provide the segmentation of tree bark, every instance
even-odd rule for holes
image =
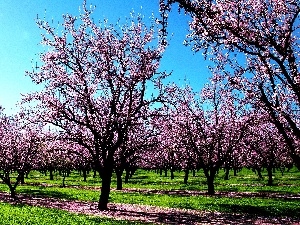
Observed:
[[[214,195],[215,193],[214,184],[214,180],[216,173],[217,170],[214,168],[210,168],[212,169],[204,169],[204,172],[207,179],[208,190],[208,194],[210,195]]]
[[[215,194],[214,183],[214,177],[209,176],[207,179],[208,189],[208,194],[210,195],[214,195]]]
[[[129,181],[130,174],[130,170],[128,169],[124,170],[126,171],[125,178],[124,182],[125,182],[126,185]]]
[[[86,169],[84,169],[82,170],[83,174],[84,182],[88,181],[87,180],[87,173]]]
[[[53,171],[54,170],[50,169],[49,170],[50,175],[48,176],[50,176],[50,180],[54,180]]]
[[[117,190],[122,190],[122,178],[123,170],[121,169],[116,169],[117,184]]]
[[[192,170],[193,174],[193,177],[197,176],[196,175],[196,170],[194,169]]]
[[[234,176],[237,176],[237,170],[239,169],[234,168]]]
[[[187,184],[188,183],[189,169],[187,169],[183,172],[185,172],[184,180],[184,184]]]
[[[175,178],[174,175],[174,170],[175,169],[171,168],[171,179],[173,180]]]
[[[163,172],[162,168],[161,170],[160,168],[160,176],[162,176]]]
[[[224,180],[229,180],[229,175],[230,169],[229,168],[225,168],[225,173]]]
[[[109,209],[107,207],[110,193],[111,177],[112,179],[113,168],[110,166],[106,166],[108,167],[102,169],[105,171],[102,175],[102,183],[101,192],[98,204],[98,208],[101,212],[102,211]]]
[[[17,199],[16,194],[16,188],[14,186],[10,185],[9,186],[11,199],[12,197],[15,201]]]
[[[259,179],[263,179],[263,177],[261,173],[261,168],[257,168],[256,170],[258,174]]]
[[[266,185],[271,186],[273,185],[273,176],[272,167],[268,167],[267,169],[268,175],[268,184]]]
[[[25,176],[24,172],[20,172],[20,176],[19,174],[20,178],[20,182],[21,184],[25,184]]]

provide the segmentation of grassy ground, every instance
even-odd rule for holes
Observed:
[[[137,225],[143,223],[138,223],[126,221],[119,221],[106,218],[95,217],[75,214],[71,213],[61,210],[44,208],[40,207],[35,207],[23,205],[12,205],[8,203],[0,203],[0,225],[50,225],[59,225],[63,224],[66,225],[85,225],[112,224],[116,225],[127,224]]]
[[[182,208],[237,213],[250,213],[255,215],[300,217],[300,205],[298,200],[279,198],[272,198],[250,197],[236,198],[200,195],[201,196],[185,196],[161,194],[141,193],[135,192],[131,193],[127,193],[116,191],[112,191],[110,201],[118,203],[132,203],[167,207]],[[266,180],[259,180],[253,172],[244,168],[236,177],[232,177],[226,182],[223,178],[224,174],[221,170],[216,179],[216,190],[221,191],[251,192],[255,193],[260,192],[272,192],[284,194],[300,194],[300,174],[295,168],[282,176],[281,173],[276,173],[275,176],[274,186],[266,186]],[[189,184],[183,184],[183,173],[175,173],[175,179],[173,180],[150,171],[138,170],[131,180],[129,184],[123,184],[127,188],[148,188],[160,190],[172,190],[176,189],[193,190],[206,190],[206,182],[200,171],[195,177],[190,177]],[[66,187],[68,188],[35,186],[31,185],[24,185],[17,188],[18,193],[25,193],[48,196],[77,200],[90,201],[97,201],[99,197],[99,191],[93,190],[84,190],[76,188]],[[87,182],[83,182],[79,175],[75,173],[66,179],[66,185],[96,186],[100,186],[99,179],[95,179],[89,176]],[[50,181],[49,178],[37,172],[32,172],[26,182],[29,183],[36,183],[61,184],[61,179],[57,174],[54,181]],[[8,190],[4,185],[0,185],[0,190]],[[114,179],[112,184],[113,188],[116,184]],[[264,177],[267,174],[263,173]]]
[[[283,176],[279,171],[274,174],[274,186],[267,186],[267,175],[266,170],[262,172],[264,179],[258,179],[258,176],[250,170],[244,169],[235,176],[231,175],[229,180],[225,181],[224,179],[224,172],[220,171],[215,180],[215,187],[217,191],[226,191],[249,192],[260,192],[293,193],[300,193],[300,173],[295,167],[289,172],[285,172]],[[188,184],[183,184],[183,179],[184,175],[183,172],[175,172],[175,179],[171,180],[169,176],[167,177],[162,176],[152,171],[137,170],[136,172],[128,184],[123,184],[123,188],[139,188],[143,189],[145,188],[159,190],[194,190],[205,191],[207,190],[206,181],[202,171],[197,172],[194,178],[190,173]],[[88,177],[87,182],[84,182],[77,172],[73,172],[70,177],[66,178],[66,185],[93,186],[100,187],[101,185],[99,177],[93,178],[91,173]],[[49,177],[33,170],[26,181],[28,183],[43,183],[61,185],[62,183],[62,177],[56,173],[53,181],[49,180]],[[114,175],[111,187],[116,187],[116,179]]]

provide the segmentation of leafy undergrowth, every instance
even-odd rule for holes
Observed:
[[[60,224],[69,225],[84,225],[113,224],[117,225],[126,224],[134,225],[143,224],[143,223],[132,222],[128,221],[121,221],[105,218],[74,214],[61,210],[30,206],[18,204],[14,205],[7,203],[0,203],[0,225],[50,225],[62,225]]]

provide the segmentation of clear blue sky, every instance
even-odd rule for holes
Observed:
[[[82,4],[82,0],[0,0],[0,86],[0,103],[6,110],[5,112],[9,114],[16,110],[15,105],[21,98],[21,93],[27,93],[37,89],[29,77],[25,77],[25,71],[32,68],[32,60],[37,62],[37,54],[43,51],[43,47],[39,45],[41,32],[35,22],[38,13],[40,19],[44,17],[49,21],[53,20],[56,22],[62,19],[62,14],[68,13],[74,15],[79,15],[79,8]],[[183,84],[186,77],[188,81],[195,89],[200,89],[207,80],[210,75],[207,68],[208,62],[204,60],[201,53],[194,55],[189,47],[184,47],[182,43],[188,30],[188,17],[184,15],[179,15],[176,9],[172,11],[169,20],[169,32],[175,34],[171,37],[170,45],[166,51],[161,64],[160,70],[173,71],[173,75],[168,79],[178,84]],[[88,4],[96,5],[96,9],[93,15],[95,21],[105,18],[112,22],[129,16],[130,11],[140,12],[147,18],[151,16],[152,12],[159,17],[158,8],[158,0],[89,0]]]

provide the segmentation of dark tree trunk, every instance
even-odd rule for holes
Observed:
[[[113,169],[111,166],[107,166],[106,168],[102,168],[104,169],[102,170],[106,172],[103,172],[101,177],[102,179],[102,183],[101,192],[98,204],[98,208],[101,212],[102,211],[109,209],[107,207],[109,199],[110,192],[110,188],[112,175]]]
[[[268,167],[267,169],[268,175],[268,184],[266,185],[271,186],[273,185],[273,179],[272,175],[273,177],[272,167]]]
[[[93,178],[96,178],[97,176],[97,171],[95,169],[93,172]]]
[[[11,198],[14,198],[12,199],[17,200],[16,192],[16,188],[20,182],[21,181],[21,177],[19,173],[15,183],[12,186],[11,181],[9,176],[7,173],[8,177],[7,177],[4,182],[7,184],[10,190],[10,194]]]
[[[125,180],[124,181],[126,185],[129,181],[130,174],[130,170],[128,169],[124,170],[126,171],[125,176]]]
[[[63,179],[62,182],[62,187],[65,187],[65,181],[67,174],[66,172],[62,172]]]
[[[50,169],[49,170],[50,175],[48,176],[50,176],[50,180],[54,180],[53,171],[54,170]]]
[[[16,194],[16,187],[15,187],[11,185],[9,185],[10,193],[11,199],[12,197],[15,201],[17,199]]]
[[[163,170],[165,171],[165,177],[167,177],[167,169]]]
[[[20,178],[20,182],[21,184],[25,184],[25,176],[23,172],[22,172],[19,174]]]
[[[187,184],[188,183],[189,169],[187,169],[183,172],[185,172],[184,180],[184,184]]]
[[[116,169],[117,184],[117,190],[122,190],[122,179],[123,169]]]
[[[161,177],[163,173],[163,169],[160,169],[160,175]]]
[[[84,169],[82,170],[83,174],[84,182],[88,181],[87,180],[87,171]]]
[[[225,173],[224,180],[229,180],[229,175],[230,169],[229,168],[225,168]]]
[[[209,176],[211,177],[207,178],[208,188],[208,194],[210,195],[214,195],[215,194],[214,183],[214,177]]]
[[[207,179],[208,190],[208,194],[210,195],[214,195],[215,193],[214,184],[214,180],[216,173],[217,170],[214,168],[210,168],[212,169],[204,169],[204,172]]]
[[[261,173],[261,168],[258,168],[256,169],[259,179],[263,179],[263,177]]]
[[[194,170],[196,169],[192,170],[193,174],[193,177],[197,176],[196,175],[196,170]]]
[[[174,170],[175,169],[171,168],[171,178],[173,181],[174,177]]]
[[[237,169],[236,168],[232,169],[234,170],[234,176],[237,176]]]

